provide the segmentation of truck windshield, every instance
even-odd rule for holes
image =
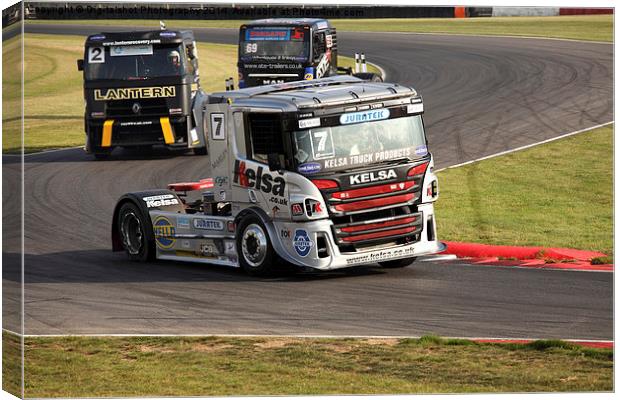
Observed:
[[[295,156],[299,171],[303,173],[315,173],[328,170],[340,170],[358,167],[363,165],[386,162],[395,160],[419,158],[427,154],[426,142],[421,115],[403,117],[346,125],[313,128],[294,132]]]
[[[248,28],[241,31],[240,44],[239,50],[240,54],[240,59],[245,62],[256,60],[257,61],[304,61],[308,59],[309,49],[309,33],[302,28]]]
[[[85,65],[85,76],[87,80],[110,80],[114,79],[123,80],[141,80],[159,77],[184,75],[185,71],[183,49],[181,45],[176,44],[167,46],[156,46],[151,45],[139,46],[119,46],[91,47],[87,48],[87,57]]]

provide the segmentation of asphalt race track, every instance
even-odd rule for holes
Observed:
[[[464,265],[457,262],[418,262],[402,270],[384,270],[372,266],[322,274],[288,273],[269,279],[250,278],[238,270],[171,262],[148,264],[129,263],[123,254],[110,252],[110,219],[116,199],[124,192],[164,186],[170,182],[202,178],[206,162],[199,157],[158,150],[148,155],[119,150],[111,161],[95,162],[79,148],[27,156],[25,168],[25,334],[100,333],[271,334],[349,335],[419,335],[431,333],[447,336],[480,337],[524,337],[613,339],[613,273],[550,271]],[[384,67],[389,81],[415,86],[424,97],[430,147],[438,169],[613,120],[612,45],[571,41],[460,36],[338,32],[340,54],[347,55],[364,50],[368,60]],[[18,157],[4,156],[4,205],[14,200],[6,188],[18,188]],[[99,29],[60,25],[28,25],[25,32],[87,35]],[[195,29],[198,41],[236,43],[235,29]],[[6,288],[19,282],[19,271],[7,267],[18,265],[19,253],[5,247],[3,284]],[[19,331],[19,320],[14,307],[4,307],[5,328]]]

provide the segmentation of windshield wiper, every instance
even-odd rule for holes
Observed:
[[[382,161],[381,163],[384,164],[391,164],[389,165],[396,164],[403,164],[411,162],[411,159],[407,157],[403,157],[403,158],[394,159]]]

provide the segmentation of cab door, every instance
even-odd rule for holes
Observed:
[[[230,117],[230,112],[226,104],[210,104],[207,108],[207,112],[204,114],[203,119],[204,128],[207,133],[209,148],[209,159],[211,174],[214,184],[213,192],[216,200],[221,202],[231,201],[230,187],[231,179],[229,148],[230,144],[230,137],[234,132],[234,126]]]

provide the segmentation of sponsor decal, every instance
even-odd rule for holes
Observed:
[[[204,230],[215,230],[220,231],[224,230],[224,223],[220,220],[198,218],[193,220],[194,228]]]
[[[175,32],[163,31],[165,32],[160,32],[160,37],[176,37],[176,32]]]
[[[423,105],[422,103],[419,103],[415,104],[411,104],[407,106],[407,113],[409,114],[418,113],[422,113],[423,111]]]
[[[314,214],[321,213],[323,212],[322,207],[320,202],[315,200],[309,199],[310,200],[306,200],[308,207],[310,210],[312,215]]]
[[[386,260],[400,258],[405,258],[415,256],[415,250],[413,246],[410,246],[405,248],[388,250],[381,250],[359,256],[352,257],[347,259],[347,265],[362,264],[373,263]]]
[[[121,127],[126,126],[141,126],[152,125],[153,123],[153,121],[127,121],[125,122],[120,122],[119,124]]]
[[[283,41],[290,40],[291,35],[290,29],[286,28],[279,29],[270,29],[246,29],[245,41],[272,41],[274,40],[279,41]]]
[[[223,186],[228,184],[228,177],[226,176],[216,176],[214,180],[216,186]]]
[[[180,229],[189,229],[190,225],[189,220],[189,218],[185,217],[179,217],[177,220],[177,227]]]
[[[295,216],[303,215],[304,213],[304,211],[303,204],[299,203],[293,203],[291,207],[292,213]]]
[[[170,194],[164,194],[162,195],[158,195],[145,197],[142,199],[146,204],[147,208],[159,207],[179,204],[178,199],[174,195]]]
[[[106,36],[104,35],[99,34],[97,35],[93,35],[89,37],[89,40],[102,40],[106,38]]]
[[[226,160],[227,150],[226,148],[222,153],[213,160],[212,164],[212,168],[215,169],[220,167],[222,163]]]
[[[307,163],[299,165],[298,170],[300,173],[309,175],[312,174],[318,173],[321,169],[321,164],[319,163]]]
[[[304,113],[299,113],[298,116],[299,119],[310,118],[314,116],[314,113],[312,112],[308,112]]]
[[[318,118],[313,118],[309,119],[299,120],[298,123],[300,129],[305,129],[315,127],[317,127],[321,125],[321,119],[317,117]]]
[[[225,201],[226,199],[226,190],[225,192],[224,190],[219,192],[220,201]]]
[[[386,150],[377,152],[344,157],[331,158],[323,161],[323,169],[339,168],[344,166],[366,164],[384,161],[394,159],[398,159],[411,157],[415,149],[411,147],[391,150]]]
[[[326,73],[329,67],[329,59],[327,54],[324,54],[321,60],[317,66],[316,69],[316,78],[318,79],[324,76]]]
[[[293,245],[295,250],[298,255],[302,257],[306,257],[310,252],[310,251],[314,246],[314,242],[310,240],[307,232],[303,229],[297,229],[294,236],[293,241]]]
[[[350,184],[353,185],[389,180],[397,178],[397,175],[394,169],[384,170],[358,174],[352,175],[349,176]]]
[[[171,249],[177,240],[173,238],[176,232],[175,228],[167,217],[160,216],[156,218],[153,224],[153,229],[155,237],[156,243],[161,249]]]
[[[286,229],[281,229],[280,232],[280,236],[285,239],[289,239],[291,235],[291,234],[290,230]]]
[[[388,119],[390,115],[389,109],[378,109],[376,110],[372,110],[352,113],[342,114],[340,117],[340,124],[350,124],[381,120]]]
[[[317,29],[326,29],[328,26],[327,22],[323,21],[317,23]]]
[[[416,155],[421,156],[426,155],[428,152],[427,147],[426,145],[422,145],[417,147],[416,146],[415,153]]]
[[[298,70],[302,68],[302,63],[283,63],[278,61],[296,61],[296,57],[278,56],[263,56],[259,59],[267,61],[271,63],[244,64],[244,68],[248,70],[258,70],[262,71],[267,70],[275,70],[277,74],[277,72],[283,70]],[[259,58],[258,55],[254,58]]]
[[[314,67],[306,67],[304,73],[304,80],[312,80],[314,77]]]
[[[264,79],[262,84],[264,85],[279,84],[284,83],[284,79]]]
[[[161,39],[144,39],[142,40],[136,40],[122,41],[106,42],[102,42],[103,46],[121,46],[138,45],[159,44],[161,43]]]
[[[280,197],[275,197],[275,196],[269,198],[269,202],[279,205],[286,205],[288,204],[288,200],[286,198]]]
[[[96,101],[115,100],[151,98],[156,98],[175,97],[176,91],[174,86],[165,86],[161,87],[152,87],[130,88],[126,88],[94,89],[94,98]]]
[[[225,240],[224,245],[225,251],[224,249],[225,254],[230,255],[236,255],[236,246],[234,241],[226,241]]]
[[[326,46],[328,49],[333,47],[333,42],[332,35],[327,35],[325,36],[326,42]]]
[[[133,46],[110,46],[110,56],[125,56],[146,55],[153,55],[153,45],[135,45]]]
[[[256,170],[246,166],[245,161],[235,160],[234,173],[234,177],[233,182],[247,188],[254,188],[265,193],[270,193],[276,196],[284,196],[286,181],[281,177],[278,176],[274,177],[268,173],[264,173],[263,167],[259,166]]]
[[[209,242],[205,243],[200,244],[200,251],[201,255],[208,257],[213,257],[218,255],[219,253],[217,248],[213,243]]]

